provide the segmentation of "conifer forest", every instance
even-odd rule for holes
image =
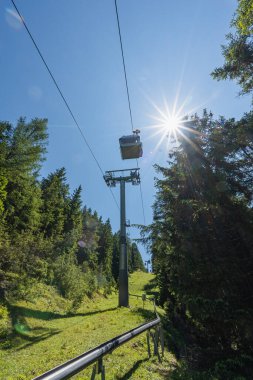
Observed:
[[[0,208],[2,216],[1,222],[0,270],[1,282],[0,294],[3,301],[11,296],[22,297],[33,281],[40,281],[55,286],[63,296],[73,300],[74,306],[78,306],[84,295],[93,293],[101,286],[109,291],[116,285],[118,276],[119,244],[119,236],[117,232],[113,234],[109,219],[104,222],[97,213],[82,205],[81,200],[81,186],[70,195],[65,168],[57,169],[46,178],[38,180],[39,169],[45,157],[47,138],[47,120],[35,119],[28,123],[24,118],[20,118],[15,126],[5,122],[0,123],[1,133],[1,189]],[[139,251],[136,244],[128,241],[128,263],[130,272],[138,270],[144,270],[144,265]]]

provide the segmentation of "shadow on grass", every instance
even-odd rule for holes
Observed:
[[[136,313],[139,313],[137,314],[143,316],[146,321],[150,321],[155,319],[156,317],[156,315],[154,311],[149,310],[141,308],[137,308],[136,311]]]
[[[60,330],[54,329],[50,329],[50,330],[40,335],[36,336],[22,336],[22,340],[27,341],[20,347],[16,348],[16,351],[19,351],[35,344],[42,341],[47,339],[51,337],[60,333],[62,331]],[[33,331],[34,333],[34,330]]]
[[[157,289],[157,282],[156,278],[152,279],[151,279],[149,283],[145,285],[143,289],[148,296],[153,296],[156,300],[158,297],[159,293]]]
[[[38,328],[31,330],[31,329],[27,332],[22,332],[15,330],[15,332],[8,336],[6,340],[1,344],[1,349],[6,350],[14,349],[14,347],[16,351],[19,351],[51,337],[61,332],[61,330],[53,329],[39,328]],[[31,331],[33,335],[29,335],[29,331],[30,333]],[[43,331],[41,334],[41,330]],[[39,334],[37,333],[40,332]]]
[[[146,284],[143,289],[146,291],[150,291],[154,290],[157,286],[157,282],[156,278],[154,278],[150,280],[149,283]]]
[[[100,313],[111,311],[113,311],[117,309],[117,307],[103,310],[98,310],[85,313],[71,313],[63,314],[46,311],[36,310],[21,306],[15,306],[9,305],[9,310],[11,315],[12,321],[12,323],[15,324],[16,319],[21,318],[19,317],[28,318],[33,318],[43,320],[51,320],[64,318],[68,318],[80,316],[88,316]]]
[[[104,310],[99,310],[83,313],[70,313],[63,317],[67,318],[70,317],[84,316],[88,316],[102,313],[112,311],[114,311],[118,309],[118,307],[112,307],[114,308],[102,309]]]
[[[141,364],[149,360],[148,358],[144,358],[146,359],[138,360],[133,366],[123,377],[117,379],[126,380],[131,379],[134,373],[139,367]]]
[[[4,339],[0,341],[0,347],[5,350],[12,349],[20,350],[46,339],[61,332],[63,330],[49,328],[39,327],[31,328],[27,322],[26,318],[33,318],[46,321],[63,318],[70,318],[79,316],[83,316],[83,317],[116,310],[117,308],[112,308],[104,310],[98,310],[85,313],[74,313],[62,314],[51,312],[31,309],[26,307],[18,306],[14,306],[9,304],[8,309],[10,313],[12,328],[13,331]]]

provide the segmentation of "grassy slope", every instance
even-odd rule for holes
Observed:
[[[0,379],[9,380],[17,380],[30,379],[57,365],[86,351],[146,321],[154,318],[152,303],[145,302],[145,310],[142,309],[142,300],[130,297],[130,308],[117,308],[117,295],[113,294],[107,298],[98,295],[92,300],[86,299],[77,313],[71,316],[64,315],[63,311],[68,305],[56,295],[52,295],[50,291],[41,289],[40,297],[35,297],[33,302],[19,303],[13,310],[13,320],[18,336],[10,337],[9,341],[2,344],[0,352]],[[167,352],[161,365],[155,356],[148,360],[146,338],[145,333],[116,350],[105,358],[106,379],[163,379],[167,375],[174,360],[172,356]],[[131,275],[129,285],[131,294],[142,294],[144,286],[150,289],[154,275],[138,272]],[[73,379],[90,379],[92,367],[88,367],[82,374],[76,375]]]

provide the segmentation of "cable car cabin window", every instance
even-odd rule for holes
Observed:
[[[123,136],[119,139],[121,153],[122,159],[136,159],[142,157],[142,144],[138,135],[134,134],[135,135]]]

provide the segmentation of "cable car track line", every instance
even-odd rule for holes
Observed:
[[[140,180],[140,190],[141,200],[142,210],[144,225],[146,225],[145,211],[144,206],[143,195],[142,188],[142,184]],[[139,163],[138,159],[136,159],[137,167],[139,167]]]
[[[132,131],[134,130],[133,123],[132,113],[131,106],[129,91],[128,84],[126,69],[125,61],[124,56],[123,45],[122,41],[120,25],[119,18],[118,10],[117,5],[117,0],[115,0],[115,9],[116,13],[118,30],[120,42],[121,52],[123,65],[124,71],[125,81],[127,93],[128,103],[129,108],[130,118],[131,123]]]
[[[120,26],[118,10],[117,4],[117,0],[114,0],[115,5],[115,9],[116,13],[118,30],[120,42],[121,52],[123,65],[124,71],[125,81],[127,94],[129,111],[131,124],[132,132],[134,131],[133,121],[131,105],[129,91],[127,75],[125,62],[123,46],[121,34],[121,30]],[[142,207],[142,211],[143,215],[144,225],[146,225],[145,210],[144,208],[143,195],[141,183],[140,184],[140,191]],[[138,160],[136,160],[137,166],[138,168]]]
[[[12,3],[18,15],[28,34],[31,39],[34,46],[49,74],[61,97],[71,116],[83,139],[85,143],[85,144],[96,163],[103,177],[104,173],[104,172],[91,147],[87,140],[74,115],[70,107],[53,74],[49,67],[40,50],[29,29],[25,21],[15,3],[14,0],[11,0]],[[109,189],[110,191],[118,209],[119,209],[119,206],[117,201],[110,187]]]

